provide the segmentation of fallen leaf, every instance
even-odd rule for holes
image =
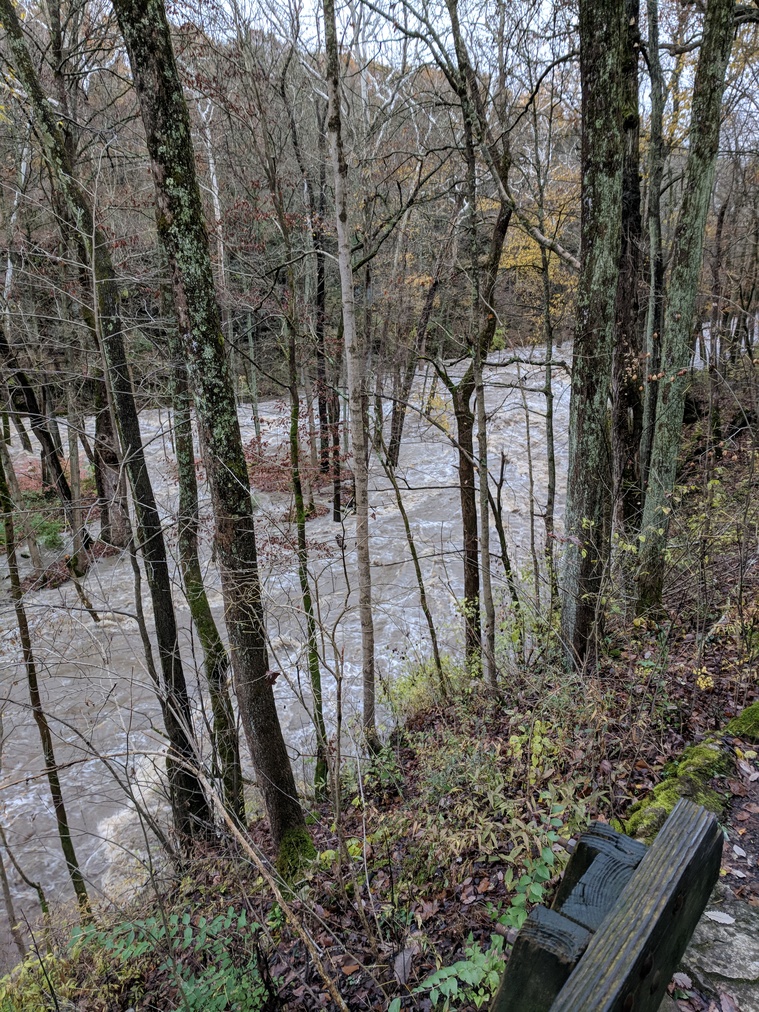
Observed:
[[[743,858],[747,857],[747,852],[742,848],[736,845],[733,845],[733,853],[737,856]]]
[[[740,812],[736,813],[735,817],[736,821],[743,822],[750,820],[751,814],[745,810]]]
[[[484,893],[490,889],[490,882],[489,878],[485,877],[481,879],[476,891],[480,894]]]
[[[729,994],[721,992],[719,996],[721,1012],[740,1012],[740,1008]]]
[[[735,923],[735,919],[730,915],[718,910],[709,910],[705,912],[705,916],[714,922],[725,925],[730,925]]]
[[[359,964],[355,963],[350,963],[342,966],[341,968],[343,972],[346,976],[354,973],[360,969]]]
[[[431,902],[422,900],[420,916],[423,922],[436,914],[439,909],[439,902],[433,899]]]
[[[401,952],[395,957],[394,964],[394,974],[400,985],[405,985],[409,977],[412,965],[413,956],[419,951],[418,946],[412,945]]]
[[[749,802],[743,805],[743,809],[747,812],[751,814],[759,814],[759,804],[753,802]]]
[[[686,990],[690,989],[692,986],[691,978],[686,974],[682,972],[676,972],[672,979],[676,987]]]
[[[727,785],[732,794],[739,797],[746,797],[749,793],[748,787],[741,780],[727,780]]]

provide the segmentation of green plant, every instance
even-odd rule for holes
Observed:
[[[341,777],[343,797],[353,807],[360,808],[367,796],[371,797],[403,794],[403,775],[394,751],[390,746],[385,746],[372,756],[369,762],[360,768],[353,762],[344,763]]]
[[[401,673],[394,676],[391,681],[383,679],[380,684],[381,698],[399,722],[403,722],[416,715],[439,705],[441,701],[440,678],[432,660],[428,659],[421,662],[410,663]],[[442,655],[441,660],[444,682],[456,693],[469,681],[462,667],[456,664],[449,655]]]
[[[503,952],[504,938],[499,935],[491,935],[491,947],[484,951],[479,943],[475,943],[470,932],[465,951],[465,958],[449,966],[440,968],[417,987],[413,993],[427,995],[435,1008],[440,1007],[443,1012],[472,1004],[477,1010],[489,1003],[498,986],[505,963]]]
[[[518,761],[524,760],[528,767],[528,781],[533,784],[544,778],[546,767],[550,770],[561,749],[561,729],[537,717],[531,724],[524,722],[519,725],[518,733],[513,733],[509,739],[509,748],[514,759]]]
[[[39,542],[46,548],[52,550],[61,548],[63,544],[61,533],[64,527],[62,522],[55,520],[38,517],[33,520],[33,530]]]
[[[259,973],[256,956],[259,925],[248,921],[246,911],[237,912],[231,908],[209,920],[204,915],[194,920],[190,913],[172,913],[165,918],[155,917],[122,923],[106,931],[90,926],[75,928],[72,938],[72,953],[79,954],[90,947],[101,948],[110,953],[117,963],[128,966],[144,959],[153,964],[162,957],[157,970],[174,976],[181,995],[183,1012],[257,1012],[266,1004],[267,989]],[[230,936],[237,936],[242,945],[230,945]]]
[[[14,971],[0,980],[0,1012],[25,1012],[32,1009],[39,1012],[60,1008],[61,1002],[70,999],[73,993],[68,977],[66,961],[53,952],[41,954],[35,950],[28,953],[26,959],[16,967]]]
[[[271,931],[275,933],[279,933],[286,922],[285,914],[279,903],[274,903],[271,908],[267,917],[266,922]]]
[[[20,509],[27,514],[29,524],[34,535],[42,546],[51,550],[61,548],[63,544],[62,534],[65,524],[59,508],[51,503],[45,493],[35,490],[24,490],[21,495]],[[0,545],[4,545],[4,530],[0,529]]]

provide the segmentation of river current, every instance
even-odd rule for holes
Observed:
[[[161,775],[163,746],[159,709],[146,668],[136,619],[134,574],[127,556],[100,559],[89,571],[83,585],[101,622],[95,623],[81,604],[72,584],[25,594],[24,601],[75,844],[92,895],[118,904],[146,882],[152,867],[143,824],[135,813],[135,800],[163,821],[168,816]],[[460,656],[462,631],[456,603],[462,588],[461,533],[456,451],[446,433],[453,434],[453,419],[442,396],[429,397],[432,381],[419,376],[415,391],[416,409],[408,411],[398,475],[442,649]],[[71,901],[71,891],[58,839],[36,728],[31,713],[14,611],[9,596],[4,555],[0,562],[0,698],[2,717],[2,766],[0,770],[0,819],[15,859],[28,878],[40,882],[53,905]],[[298,778],[308,781],[314,748],[302,619],[292,540],[290,493],[255,488],[258,540],[273,668],[283,673],[275,687],[279,712]],[[540,366],[506,365],[506,353],[485,371],[491,472],[498,473],[502,451],[506,457],[503,500],[511,560],[516,572],[530,569],[530,456],[539,548],[542,552],[542,514],[547,486],[544,379]],[[308,522],[310,565],[322,642],[325,709],[328,721],[334,718],[338,672],[341,676],[347,750],[360,708],[360,644],[353,516],[335,525],[329,511]],[[372,588],[379,678],[386,683],[430,654],[429,637],[401,518],[392,488],[375,460],[370,481]],[[175,549],[176,474],[167,411],[148,410],[141,414],[143,440],[171,554]],[[199,646],[193,636],[175,565],[176,605],[187,677],[192,687],[198,734],[204,740],[208,717],[201,687]],[[566,371],[555,370],[555,451],[559,490],[556,514],[561,517],[566,470],[569,388]],[[285,405],[268,401],[258,406],[267,458],[285,457],[288,419]],[[211,559],[211,524],[206,487],[201,481],[202,549],[209,599],[223,630],[223,608],[217,574]],[[17,917],[34,923],[39,913],[38,895],[23,882],[2,850]],[[4,909],[0,909],[0,959],[5,967],[16,961]],[[39,458],[22,451],[15,431],[11,454],[18,475],[33,472]],[[255,436],[249,407],[241,407],[239,417],[245,444]],[[500,564],[493,563],[495,595],[504,594]],[[149,629],[153,618],[143,575],[143,607]],[[48,565],[68,549],[65,545],[44,555]],[[431,407],[434,425],[418,411],[423,400]],[[329,488],[315,496],[316,505],[329,506]],[[521,353],[524,358],[543,359],[540,349]]]

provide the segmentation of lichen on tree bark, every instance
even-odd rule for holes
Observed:
[[[276,847],[289,831],[304,828],[305,822],[277,712],[269,669],[250,485],[224,343],[193,152],[189,115],[175,60],[164,6],[161,0],[116,0],[114,7],[127,48],[145,130],[155,187],[158,238],[169,264],[178,333],[187,364],[195,406],[199,437],[210,488],[214,515],[216,554],[220,572],[235,684],[243,726],[254,763]]]

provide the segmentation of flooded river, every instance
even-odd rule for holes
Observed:
[[[33,643],[75,843],[92,894],[118,901],[146,880],[145,840],[128,793],[165,818],[160,772],[162,744],[159,710],[146,669],[135,614],[134,576],[127,556],[101,559],[88,572],[84,587],[101,620],[97,625],[82,607],[71,584],[24,595]],[[11,850],[27,877],[40,882],[53,903],[71,897],[28,697],[14,613],[7,590],[0,592],[0,708],[3,720],[0,816]],[[398,476],[420,559],[442,650],[461,655],[462,631],[456,603],[462,588],[461,537],[456,452],[446,434],[416,411],[408,413]],[[284,674],[275,687],[283,727],[299,779],[307,779],[313,750],[304,644],[287,493],[256,489],[259,548],[273,666]],[[517,572],[530,566],[529,478],[526,413],[528,407],[536,508],[542,513],[547,477],[542,370],[531,366],[505,366],[486,369],[491,461],[507,455],[503,496],[512,563]],[[431,652],[404,530],[392,489],[376,461],[371,472],[371,554],[378,675],[388,681]],[[336,525],[329,512],[308,522],[310,565],[316,593],[323,651],[325,706],[328,721],[335,712],[336,673],[341,670],[347,735],[360,708],[360,646],[353,516]],[[174,552],[175,469],[166,412],[146,411],[141,416],[143,438],[170,550]],[[201,740],[208,721],[199,679],[200,654],[175,570],[176,601],[183,653]],[[562,512],[569,402],[567,373],[559,370],[555,388],[556,463],[560,489],[558,515]],[[268,454],[285,453],[288,420],[285,406],[270,401],[259,408]],[[205,488],[201,487],[207,586],[214,612],[223,628],[223,610],[217,574],[211,562],[210,518]],[[4,854],[17,915],[34,921],[39,909],[35,892],[25,885]],[[19,474],[38,460],[22,451],[15,433],[11,454]],[[433,399],[436,421],[453,433],[451,417],[442,398]],[[240,421],[246,444],[254,438],[250,408],[241,408]],[[6,924],[0,954],[4,966],[16,961]],[[149,629],[152,619],[149,596],[143,580],[143,605]],[[415,394],[418,405],[429,386],[420,376]],[[502,591],[500,565],[494,564],[496,592]],[[315,502],[329,507],[327,487]],[[67,548],[45,553],[48,564]],[[0,571],[8,588],[4,556]]]

